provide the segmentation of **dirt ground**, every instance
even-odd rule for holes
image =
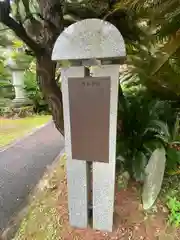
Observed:
[[[141,189],[140,185],[131,182],[126,189],[116,190],[115,203],[114,224],[113,233],[95,231],[90,228],[86,229],[77,229],[73,228],[69,225],[68,214],[67,189],[67,184],[65,172],[65,167],[61,160],[55,165],[54,170],[49,171],[38,185],[38,189],[33,196],[32,201],[29,206],[27,213],[24,217],[14,240],[117,240],[180,240],[180,229],[176,229],[167,225],[168,210],[159,200],[155,206],[148,212],[143,211],[141,203]]]
[[[176,231],[173,227],[167,226],[167,220],[168,212],[166,208],[159,202],[158,202],[156,207],[148,213],[143,211],[139,196],[140,192],[135,184],[131,184],[126,190],[122,190],[116,193],[116,199],[114,219],[114,228],[112,233],[103,232],[95,231],[90,228],[85,230],[83,229],[75,229],[69,226],[68,222],[67,201],[67,197],[66,180],[64,179],[60,186],[59,204],[58,208],[60,216],[61,225],[63,225],[63,229],[61,233],[61,239],[66,240],[78,239],[85,240],[116,240],[114,239],[123,240],[180,240],[180,230],[176,229]]]

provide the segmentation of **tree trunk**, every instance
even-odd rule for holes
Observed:
[[[55,78],[56,63],[51,60],[50,56],[46,55],[42,55],[42,56],[37,58],[37,80],[41,89],[41,90],[49,105],[51,112],[52,112],[53,120],[57,129],[64,135],[63,111],[62,98],[62,94],[61,90],[56,81]]]
[[[17,20],[10,15],[11,11],[10,4],[10,0],[5,0],[7,1],[0,2],[0,21],[2,22],[12,30],[13,30],[16,35],[26,43],[29,48],[33,51],[37,59],[37,80],[42,92],[48,103],[53,117],[54,122],[58,130],[64,135],[63,113],[62,100],[62,94],[60,89],[55,79],[56,63],[51,60],[52,49],[57,38],[64,28],[63,18],[64,0],[38,0],[37,2],[39,5],[39,11],[41,16],[41,20],[42,21],[38,20],[40,24],[41,28],[38,34],[38,39],[36,36],[36,42],[34,39],[35,36],[31,36],[23,24]],[[29,3],[26,1],[22,1],[26,14],[31,14],[30,25],[31,23],[31,28],[35,29],[36,25],[34,20],[33,15],[30,11]]]

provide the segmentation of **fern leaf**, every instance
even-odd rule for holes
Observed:
[[[162,135],[157,134],[156,136],[155,134],[155,137],[161,140],[162,140],[163,143],[168,144],[169,143],[169,139]]]
[[[155,129],[152,131],[156,131],[155,130],[160,134],[165,136],[169,139],[170,138],[170,134],[169,129],[167,124],[159,120],[151,120],[149,124],[148,130],[149,129]]]

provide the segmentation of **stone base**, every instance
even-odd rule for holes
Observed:
[[[33,105],[33,104],[32,100],[25,98],[26,99],[22,98],[17,98],[12,101],[12,105],[10,106],[15,107],[21,107],[26,106]]]

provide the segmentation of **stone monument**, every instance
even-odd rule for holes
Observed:
[[[62,32],[55,43],[52,55],[52,60],[58,61],[62,66],[61,71],[63,102],[65,133],[65,150],[67,154],[67,173],[68,191],[69,219],[71,226],[82,228],[86,228],[89,223],[89,217],[88,210],[92,205],[92,224],[94,229],[112,231],[113,223],[114,201],[115,177],[116,149],[117,106],[118,100],[119,72],[120,64],[124,62],[126,55],[124,40],[120,32],[111,24],[102,20],[96,19],[86,19],[71,25]]]
[[[30,99],[28,99],[26,92],[24,88],[24,73],[27,68],[27,64],[29,63],[22,61],[18,62],[14,59],[10,57],[9,57],[7,61],[7,65],[9,68],[12,74],[12,83],[14,87],[15,91],[15,97],[12,102],[12,105],[15,107],[20,107],[22,106],[31,105],[32,103]]]

